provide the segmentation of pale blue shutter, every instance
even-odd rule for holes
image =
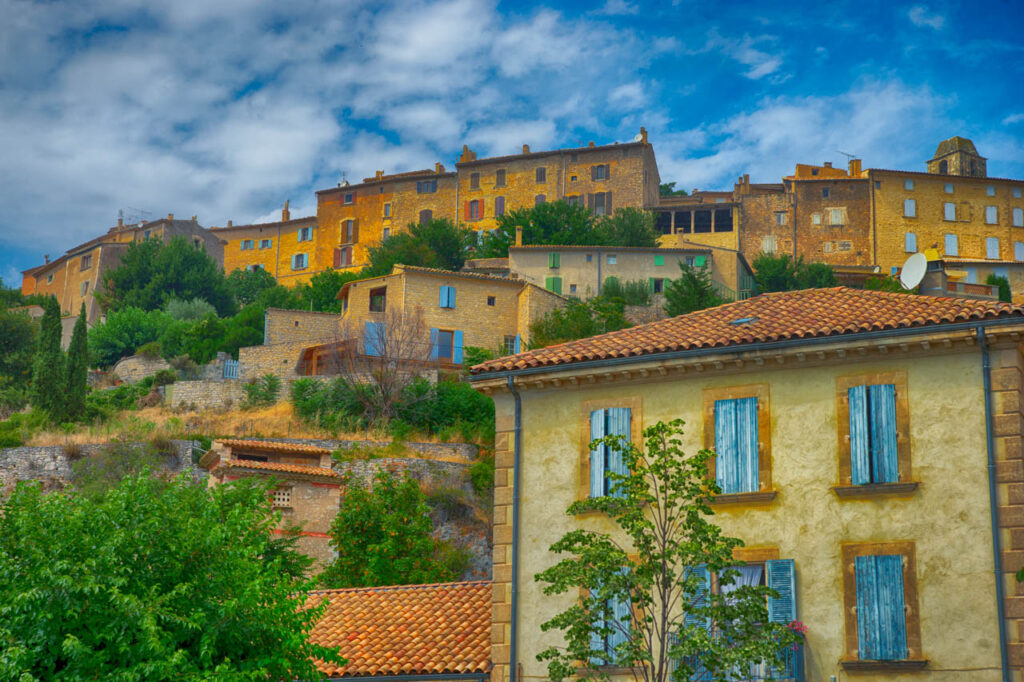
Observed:
[[[782,559],[766,561],[766,582],[767,586],[777,591],[780,597],[770,597],[768,601],[769,620],[773,622],[786,623],[796,620],[795,568],[793,559]]]
[[[514,346],[514,353],[519,354],[521,351],[521,335],[517,334],[515,337]]]
[[[454,309],[456,305],[456,289],[452,286],[448,286],[448,307]]]
[[[897,437],[895,405],[895,384],[885,384],[883,385],[871,385],[868,389],[869,393],[872,455],[872,480],[877,483],[890,483],[899,481],[897,449]]]
[[[684,569],[684,579],[696,578],[697,582],[696,588],[692,594],[687,595],[693,608],[704,608],[708,606],[710,590],[710,572],[707,566],[703,564],[695,567],[688,567]],[[684,625],[688,627],[699,627],[711,632],[711,620],[709,616],[688,611],[684,616]]]
[[[631,412],[630,408],[608,408],[607,413],[607,435],[622,435],[628,443],[630,437],[630,430]],[[607,458],[609,471],[617,474],[628,475],[628,469],[621,450],[608,448]],[[612,494],[613,484],[609,481],[606,485],[607,494]],[[613,493],[615,497],[623,497],[624,493],[617,490]]]
[[[867,402],[867,385],[854,386],[848,389],[849,411],[851,473],[851,482],[855,485],[863,485],[871,482],[871,467],[869,449],[868,413]]]
[[[607,649],[609,653],[609,663],[614,664],[620,662],[615,648],[629,639],[629,633],[631,617],[631,605],[628,597],[623,599],[612,598],[609,605],[611,609],[614,622],[607,644]],[[624,574],[629,570],[623,566],[620,572]]]
[[[592,622],[592,629],[590,633],[590,649],[607,653],[607,643],[603,635],[600,631],[606,626],[603,617],[599,616]],[[596,656],[591,659],[591,664],[595,666],[605,665],[607,661],[605,656]],[[597,588],[596,592],[600,590],[600,583]]]
[[[882,646],[879,658],[883,660],[904,660],[908,656],[906,636],[906,626],[903,575],[903,563],[901,555],[883,555],[875,557],[877,569],[879,608],[880,639]]]
[[[430,355],[429,359],[435,362],[438,358],[439,344],[439,330],[436,328],[430,328]]]
[[[716,482],[723,493],[738,492],[738,471],[736,465],[736,402],[732,400],[717,400],[715,404],[715,454]]]
[[[607,447],[603,444],[599,444],[591,451],[590,462],[590,497],[600,497],[605,495],[605,454]],[[605,435],[606,409],[593,410],[590,415],[591,433],[591,441],[602,439]]]
[[[443,285],[439,287],[439,307],[446,307],[447,303],[447,297],[446,286]]]
[[[857,611],[858,657],[862,660],[877,660],[881,649],[878,606],[878,583],[875,556],[860,556],[855,558],[855,571]]]
[[[759,490],[759,483],[757,397],[737,399],[736,417],[738,457],[737,461],[739,477],[739,492],[753,492]]]
[[[461,364],[463,361],[463,333],[460,329],[453,332],[453,354],[452,361],[456,364]]]
[[[366,322],[364,336],[364,347],[366,355],[375,356],[380,356],[383,352],[383,343],[384,323]]]

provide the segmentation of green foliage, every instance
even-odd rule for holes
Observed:
[[[1012,294],[1009,280],[1005,277],[999,276],[994,273],[990,273],[986,280],[986,284],[993,286],[998,286],[998,292],[999,300],[1005,302],[1012,302]]]
[[[88,392],[88,334],[86,324],[86,308],[83,302],[78,318],[74,327],[67,354],[67,364],[65,406],[65,411],[62,417],[62,421],[76,421],[84,416],[86,408],[86,396]]]
[[[282,384],[280,377],[270,373],[268,373],[263,376],[246,383],[244,387],[246,395],[244,406],[246,409],[272,405],[276,403],[281,390]]]
[[[86,414],[94,419],[105,420],[112,416],[115,412],[126,410],[133,410],[138,408],[138,400],[149,392],[150,386],[140,383],[136,385],[122,384],[111,389],[91,391],[86,398]]]
[[[266,290],[278,286],[274,277],[264,269],[260,268],[254,270],[238,269],[233,271],[226,276],[226,283],[231,294],[239,306],[245,306],[257,301],[261,293]]]
[[[368,263],[358,276],[362,278],[373,277],[390,273],[394,265],[400,264],[458,271],[464,264],[468,251],[477,238],[471,230],[457,226],[447,219],[434,219],[424,224],[410,224],[406,231],[391,236],[368,250]]]
[[[323,312],[341,313],[341,301],[336,298],[343,284],[363,277],[359,272],[343,272],[335,270],[326,270],[313,276],[308,284],[299,286],[299,294],[304,305],[302,309]]]
[[[6,311],[8,308],[20,306],[26,304],[25,299],[20,290],[16,288],[10,287],[4,284],[2,278],[0,278],[0,310]]]
[[[378,472],[371,489],[366,487],[359,478],[349,476],[346,485],[346,493],[331,527],[331,544],[338,553],[337,557],[319,576],[320,584],[329,588],[411,584],[449,581],[456,576],[434,556],[438,546],[431,536],[433,527],[428,506],[417,482],[407,476],[401,478],[389,472]]]
[[[26,312],[10,312],[5,309],[0,309],[0,379],[7,379],[18,384],[30,384],[32,373],[33,358],[37,342],[37,327]]]
[[[464,356],[464,367],[469,368],[475,365],[504,355],[504,350],[499,355],[499,352],[480,347],[470,346],[465,346],[463,350]]]
[[[636,247],[657,247],[660,234],[656,228],[655,217],[653,212],[633,207],[615,209],[612,215],[599,218],[595,227],[599,244],[611,246]]]
[[[709,449],[688,456],[681,448],[682,420],[657,423],[643,430],[644,451],[618,435],[596,441],[621,452],[629,474],[608,473],[614,495],[574,502],[566,512],[571,515],[591,512],[605,515],[618,529],[616,536],[579,527],[563,535],[549,550],[566,558],[536,575],[545,595],[587,595],[540,626],[543,631],[560,631],[565,647],[551,646],[540,653],[537,660],[548,661],[548,676],[556,682],[578,675],[578,662],[609,658],[611,666],[649,666],[651,680],[688,679],[694,674],[693,657],[699,656],[702,666],[717,679],[727,679],[730,672],[759,662],[778,663],[785,649],[797,643],[799,636],[784,624],[769,622],[766,601],[777,593],[764,586],[741,586],[727,594],[705,594],[690,567],[705,566],[727,586],[739,575],[731,552],[743,542],[725,535],[710,519],[714,513],[707,500],[720,491],[708,474]],[[614,634],[625,635],[612,653],[593,648],[592,634],[604,639]],[[632,616],[627,623],[617,623],[611,606],[615,601],[631,603]],[[586,673],[605,680],[608,674],[599,669]],[[716,625],[713,631],[703,625],[708,619]],[[662,604],[674,605],[663,612]]]
[[[297,287],[292,288],[281,285],[276,285],[273,287],[262,290],[257,297],[255,305],[262,309],[273,308],[291,310],[304,310],[308,309],[308,305],[304,303]]]
[[[752,266],[755,272],[755,281],[760,292],[773,292],[834,286],[836,282],[833,269],[825,263],[804,263],[802,256],[794,259],[786,253],[776,256],[763,253],[754,260]]]
[[[216,314],[215,308],[210,304],[204,300],[199,298],[195,298],[187,301],[175,299],[168,301],[164,308],[170,317],[175,320],[196,321],[204,318],[211,314]]]
[[[58,420],[65,407],[66,359],[61,347],[62,325],[59,305],[55,297],[51,296],[44,301],[44,314],[41,321],[37,347],[34,360],[31,398],[33,406],[47,414],[52,420]]]
[[[625,305],[636,306],[650,306],[653,293],[651,285],[647,280],[620,281],[617,277],[612,276],[605,279],[601,292],[601,298],[610,300],[619,298]]]
[[[665,284],[665,311],[668,316],[672,317],[719,305],[727,302],[718,295],[713,286],[710,274],[707,269],[689,266],[680,261],[680,277]]]
[[[489,500],[494,489],[495,463],[493,456],[483,456],[476,460],[470,467],[470,478],[474,490],[482,499]]]
[[[220,315],[232,315],[236,309],[235,300],[225,278],[216,261],[203,251],[192,246],[185,238],[178,236],[166,244],[156,239],[131,243],[123,255],[119,266],[104,273],[103,289],[97,292],[97,299],[106,311],[115,311],[134,306],[146,311],[160,310],[173,299],[188,301],[198,298],[210,303]]]
[[[865,290],[884,291],[902,293],[910,293],[912,291],[905,290],[897,278],[889,276],[874,276],[866,278],[864,286]]]
[[[659,184],[659,196],[686,196],[687,192],[682,189],[676,190],[675,188],[676,182],[669,182]]]
[[[177,377],[174,371],[169,369],[162,369],[158,371],[151,377],[152,381],[152,386],[162,386],[175,383]]]
[[[318,677],[313,657],[342,662],[336,651],[310,644],[306,636],[322,614],[323,606],[303,610],[305,583],[295,569],[310,562],[272,533],[278,517],[271,513],[267,484],[247,479],[211,489],[182,477],[168,482],[144,474],[127,478],[104,494],[92,496],[70,491],[43,494],[39,485],[19,484],[0,512],[0,679],[121,680],[172,679],[305,679]]]
[[[624,303],[620,300],[608,300],[601,296],[586,302],[572,301],[562,308],[553,310],[530,325],[530,348],[537,348],[579,339],[624,328],[630,326],[624,315]]]
[[[136,349],[136,355],[151,359],[158,359],[162,354],[161,345],[159,341],[151,341],[153,342],[146,343]]]
[[[88,343],[90,358],[93,365],[102,368],[109,368],[122,358],[135,354],[136,350],[149,343],[159,340],[166,327],[171,321],[170,316],[161,310],[146,311],[135,307],[126,307],[107,314],[105,322],[95,325],[89,334]],[[154,240],[140,243],[149,243]]]
[[[539,204],[531,208],[524,208],[508,211],[497,220],[496,229],[486,235],[476,253],[477,257],[508,257],[508,247],[515,243],[517,227],[523,229],[523,244],[582,245],[591,245],[600,243],[600,236],[595,227],[595,220],[591,211],[583,206],[571,205],[564,201],[555,201]]]
[[[49,417],[41,411],[35,410],[25,413],[12,413],[6,421],[0,421],[0,447],[16,447],[22,445],[34,432],[49,424]]]
[[[95,498],[101,497],[118,486],[124,478],[140,476],[144,471],[158,471],[162,468],[164,457],[154,448],[146,444],[136,444],[119,440],[72,462],[72,482],[76,490],[83,495]]]

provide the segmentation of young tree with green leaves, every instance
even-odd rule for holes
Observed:
[[[319,678],[313,658],[343,663],[335,650],[311,644],[306,637],[323,612],[323,606],[304,610],[305,591],[311,587],[295,570],[311,563],[273,533],[280,517],[271,512],[268,483],[242,480],[211,489],[181,477],[168,482],[144,474],[127,478],[108,492],[88,497],[71,489],[44,494],[38,484],[21,483],[0,509],[0,679],[100,679],[145,680],[190,679],[250,680]]]
[[[1012,293],[1010,283],[1007,278],[991,272],[986,279],[986,284],[998,287],[998,292],[999,300],[1005,302],[1012,302]]]
[[[244,306],[257,301],[262,291],[278,286],[274,276],[261,267],[254,270],[242,269],[235,269],[226,276],[227,285],[238,306]]]
[[[33,406],[45,412],[51,419],[61,421],[65,406],[65,355],[61,348],[62,332],[62,322],[59,304],[55,296],[48,296],[43,303],[44,311],[41,321],[37,347],[33,367],[32,390],[31,401]]]
[[[775,292],[835,286],[836,282],[832,267],[823,263],[805,263],[802,256],[793,259],[789,254],[774,255],[762,253],[752,263],[755,279],[759,292]]]
[[[624,302],[620,299],[610,300],[603,297],[598,297],[585,302],[570,300],[564,307],[553,310],[530,324],[530,347],[535,348],[571,341],[625,328],[631,326],[624,316]]]
[[[799,643],[799,635],[785,622],[779,622],[770,615],[780,594],[764,586],[737,585],[738,573],[732,550],[743,542],[725,535],[710,519],[714,512],[707,501],[720,490],[708,474],[709,449],[688,456],[681,447],[682,421],[660,422],[643,430],[643,451],[621,436],[609,436],[591,444],[592,449],[602,445],[622,457],[626,474],[607,472],[611,494],[572,503],[567,511],[570,516],[591,512],[605,516],[618,530],[614,534],[578,528],[565,534],[550,550],[566,557],[535,576],[546,595],[571,595],[576,603],[541,625],[543,631],[561,631],[565,646],[549,646],[537,658],[548,662],[548,676],[556,682],[579,675],[608,679],[601,666],[633,667],[635,678],[648,682],[690,679],[697,671],[716,680],[743,679],[743,671],[760,662],[779,664],[786,649]],[[718,575],[719,591],[711,591],[710,575]],[[579,661],[591,663],[580,671]]]
[[[75,421],[84,416],[86,407],[86,396],[88,392],[88,335],[86,323],[86,308],[83,302],[80,312],[73,329],[67,356],[66,395],[65,415],[62,421]]]
[[[329,588],[416,584],[450,581],[456,577],[435,557],[439,545],[431,536],[433,529],[429,508],[417,481],[405,475],[382,471],[376,475],[372,487],[367,487],[358,477],[349,476],[340,508],[331,527],[331,544],[338,553],[337,557],[319,576],[320,584]]]
[[[664,308],[667,315],[672,317],[723,304],[725,300],[718,295],[713,286],[710,274],[706,268],[689,266],[680,261],[679,266],[681,271],[680,278],[666,282],[664,292],[666,302]]]
[[[299,293],[303,303],[303,310],[341,313],[341,301],[337,299],[337,295],[344,284],[362,277],[362,273],[349,271],[326,270],[314,275],[307,285],[301,285]]]
[[[522,243],[528,245],[548,244],[557,245],[599,245],[601,236],[595,229],[595,217],[588,208],[578,205],[571,205],[564,201],[554,201],[539,204],[531,208],[522,208],[509,211],[498,219],[496,228],[484,237],[482,244],[476,250],[476,257],[507,257],[509,247],[515,244],[517,229],[522,228]]]
[[[122,309],[108,313],[104,322],[95,325],[88,337],[88,343],[91,365],[105,369],[110,367],[123,357],[131,356],[142,345],[159,340],[168,328],[177,325],[168,314],[161,310],[146,311],[133,307],[127,307]],[[188,325],[187,321],[180,321],[181,324]]]
[[[596,226],[599,244],[611,246],[636,247],[657,247],[660,234],[657,231],[653,212],[633,207],[616,209],[612,215],[598,219]]]
[[[457,225],[446,219],[433,219],[424,224],[410,223],[405,232],[394,234],[368,249],[368,263],[359,274],[360,279],[388,274],[396,264],[434,268],[455,271],[462,267],[471,247],[476,241],[476,235],[470,230]]]

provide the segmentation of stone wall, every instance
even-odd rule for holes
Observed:
[[[162,358],[136,355],[120,359],[111,370],[113,375],[130,384],[135,384],[147,377],[152,376],[162,370],[170,369],[170,365]]]
[[[873,240],[872,242],[869,180],[860,178],[842,178],[821,180],[797,181],[792,184],[795,199],[794,214],[797,256],[803,256],[807,262],[823,262],[833,265],[865,265],[872,262]],[[834,225],[833,217],[842,218]],[[755,258],[757,254],[747,254],[748,258]],[[834,216],[835,211],[841,215]]]
[[[284,380],[291,380],[298,377],[297,370],[303,351],[308,347],[317,345],[317,341],[304,341],[300,340],[268,345],[245,347],[239,349],[239,380],[243,382],[261,377],[266,374],[273,374],[280,377]]]
[[[339,317],[338,313],[289,310],[270,308],[265,312],[265,336],[264,345],[272,345],[284,343],[305,342],[308,346],[318,342],[339,340]]]
[[[216,408],[228,408],[239,405],[246,397],[242,381],[223,381],[199,380],[197,381],[180,381],[165,386],[165,405],[174,408],[183,407],[194,408],[198,410]],[[282,395],[286,395],[286,391],[282,390]]]

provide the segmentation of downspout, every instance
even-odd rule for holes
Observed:
[[[602,282],[601,267],[601,262],[602,254],[599,248],[596,250],[597,266],[597,296],[601,295]]]
[[[522,425],[521,420],[521,397],[514,383],[514,377],[510,375],[507,379],[508,388],[514,399],[514,427],[512,510],[512,523],[511,594],[510,615],[511,619],[510,630],[509,682],[517,682],[517,622],[518,600],[518,560],[520,467]]]
[[[978,340],[982,353],[982,360],[987,451],[991,520],[993,543],[994,573],[995,577],[1002,674],[1003,682],[1011,682],[1008,658],[1006,622],[1004,594],[1005,590],[1001,567],[1001,541],[998,522],[998,502],[996,480],[995,452],[992,417],[991,378],[991,369],[989,351],[983,327],[978,326],[976,330]],[[509,384],[513,380],[509,377]]]

